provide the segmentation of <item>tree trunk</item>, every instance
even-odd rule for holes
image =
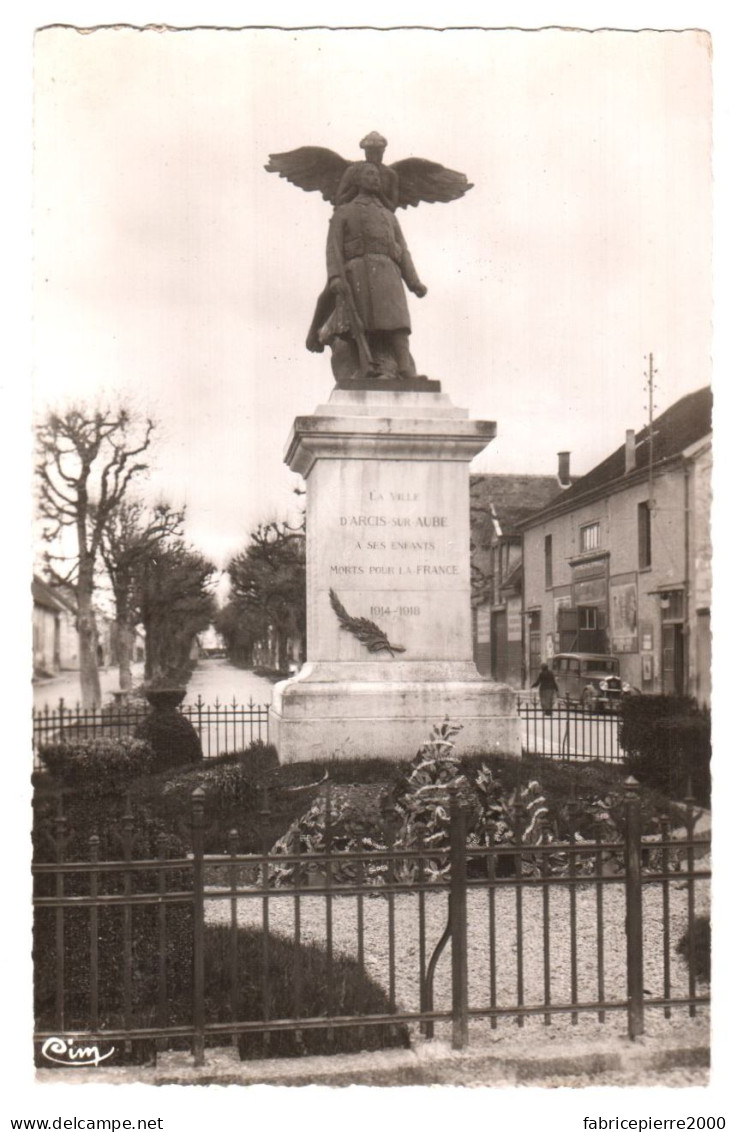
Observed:
[[[145,633],[144,674],[144,681],[147,686],[153,681],[155,667],[154,659],[155,639],[155,632],[151,618],[144,618],[143,625]]]
[[[135,639],[135,626],[122,619],[116,621],[117,630],[119,685],[121,691],[126,692],[130,691],[132,687],[132,673],[131,668],[134,655]]]
[[[80,660],[80,679],[82,708],[98,707],[102,702],[97,656],[98,639],[94,611],[92,607],[93,581],[91,572],[80,567],[77,589],[78,621],[78,633]]]
[[[276,663],[275,667],[278,672],[283,672],[287,670],[288,666],[287,652],[288,648],[288,634],[286,628],[280,626],[277,630],[276,635]]]

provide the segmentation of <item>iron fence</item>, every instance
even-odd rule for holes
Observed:
[[[70,706],[62,698],[55,707],[34,708],[32,716],[33,749],[36,765],[39,765],[38,753],[41,746],[46,743],[75,738],[120,737],[133,734],[137,726],[147,718],[151,710],[147,704],[139,702],[115,703],[93,708],[83,708],[78,704]],[[204,757],[210,758],[242,750],[255,740],[269,741],[269,704],[256,704],[252,699],[246,704],[239,704],[235,697],[231,703],[223,703],[217,698],[213,704],[205,703],[199,695],[197,700],[180,704],[177,710],[192,723],[201,741]]]
[[[550,711],[544,711],[538,702],[518,697],[517,706],[520,723],[522,750],[526,753],[540,755],[562,760],[594,760],[617,764],[626,763],[626,754],[620,743],[620,715],[615,711],[603,711],[593,712],[566,701],[559,701]]]
[[[494,1029],[503,1017],[525,1026],[537,1015],[549,1026],[554,1015],[567,1015],[574,1026],[584,1012],[604,1023],[611,1012],[626,1012],[629,1037],[644,1033],[646,1010],[684,1008],[692,1015],[710,999],[696,983],[695,922],[707,906],[709,841],[694,836],[695,808],[688,802],[684,836],[674,836],[664,819],[657,835],[642,836],[638,783],[627,779],[624,839],[524,841],[524,815],[519,804],[512,842],[472,846],[466,839],[466,818],[458,793],[450,792],[448,843],[399,849],[387,814],[383,849],[347,851],[333,841],[328,818],[321,852],[239,854],[236,830],[221,855],[204,855],[205,795],[200,787],[191,796],[191,853],[167,854],[166,836],[161,832],[156,856],[134,856],[133,817],[128,803],[122,822],[119,855],[101,860],[99,836],[91,835],[86,859],[66,860],[69,831],[61,807],[45,843],[51,860],[34,864],[37,975],[37,1047],[59,1040],[115,1043],[132,1052],[146,1042],[147,1057],[184,1041],[200,1065],[207,1046],[259,1035],[265,1057],[275,1034],[362,1027],[412,1025],[428,1039],[438,1023],[450,1026],[454,1049],[469,1044],[469,1024],[483,1019]],[[383,1008],[347,1011],[338,997],[336,967],[346,953],[386,991]],[[270,954],[284,937],[293,945],[293,966],[288,973],[289,1006],[275,1005]],[[318,1009],[308,1004],[303,963],[306,947],[318,945],[324,954],[325,975]],[[217,923],[227,942],[216,1010],[206,932]],[[172,947],[185,955],[188,980],[185,1002],[173,1014]],[[249,927],[258,934],[260,956],[243,970],[238,935]],[[144,971],[138,922],[146,915],[152,948]],[[71,987],[76,964],[85,972],[82,986]],[[680,937],[688,939],[685,964],[676,953]],[[242,1009],[245,987],[251,995],[251,1010]],[[172,922],[177,907],[187,915]],[[325,813],[331,814],[328,783]]]

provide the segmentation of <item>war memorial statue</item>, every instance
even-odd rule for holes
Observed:
[[[411,327],[407,290],[422,299],[426,294],[395,214],[400,208],[459,199],[472,187],[464,175],[418,157],[384,165],[385,139],[374,132],[363,139],[364,161],[348,162],[329,149],[309,147],[272,155],[266,168],[307,191],[319,191],[333,206],[327,241],[327,277],[307,337],[307,349],[320,352],[330,345],[335,387],[313,413],[295,417],[285,451],[285,464],[306,481],[307,660],[297,674],[275,685],[270,713],[270,735],[282,762],[347,757],[411,758],[434,724],[447,716],[462,727],[455,745],[459,753],[503,752],[517,758],[521,747],[514,691],[484,679],[474,664],[471,615],[469,463],[497,434],[494,421],[469,419],[468,409],[454,405],[439,381],[418,376],[409,347]]]
[[[464,175],[422,158],[409,158],[388,166],[382,163],[387,141],[374,131],[361,141],[366,160],[350,163],[332,151],[321,147],[302,147],[291,152],[271,155],[266,170],[278,174],[306,191],[318,190],[335,208],[329,227],[327,250],[327,283],[317,302],[305,345],[311,352],[322,352],[326,343],[331,349],[331,365],[337,384],[376,379],[411,381],[418,377],[409,346],[411,324],[404,286],[422,299],[428,290],[418,277],[394,210],[426,202],[449,201],[459,198],[472,187]]]

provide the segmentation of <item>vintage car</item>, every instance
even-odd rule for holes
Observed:
[[[588,653],[561,653],[553,656],[550,665],[558,687],[558,695],[561,700],[578,705],[591,712],[598,710],[618,711],[623,696],[636,693],[637,689],[621,679],[619,661],[616,656]]]

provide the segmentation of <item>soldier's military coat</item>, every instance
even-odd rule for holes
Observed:
[[[365,194],[348,203],[336,207],[330,224],[327,249],[328,279],[346,277],[365,331],[411,331],[411,324],[403,282],[413,290],[421,285],[396,217],[376,197]],[[351,334],[352,327],[344,298],[338,294],[331,317],[320,336],[325,341],[336,334]]]

